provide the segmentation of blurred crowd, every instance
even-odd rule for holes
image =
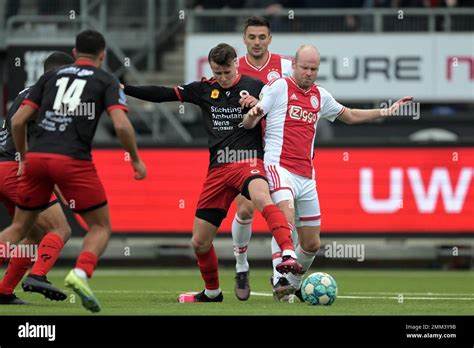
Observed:
[[[209,9],[232,8],[236,9],[255,8],[264,8],[271,14],[283,8],[375,8],[412,8],[422,8],[463,7],[474,7],[474,0],[275,0],[231,0],[227,1],[205,0],[190,0],[191,7],[197,9]]]

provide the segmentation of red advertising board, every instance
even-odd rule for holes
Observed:
[[[322,214],[322,232],[327,233],[457,233],[474,234],[474,148],[365,148],[326,148],[316,149],[315,163],[317,184]],[[94,159],[100,176],[105,186],[110,206],[112,223],[114,232],[171,233],[189,233],[192,229],[195,207],[208,166],[208,152],[204,149],[141,149],[142,158],[147,164],[149,176],[145,181],[135,181],[125,153],[120,150],[94,150]],[[257,212],[253,227],[255,233],[268,233],[263,218]],[[221,232],[228,233],[235,210],[235,204],[221,226]]]

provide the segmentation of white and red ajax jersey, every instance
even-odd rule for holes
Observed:
[[[300,88],[292,77],[270,81],[262,90],[259,104],[266,115],[266,127],[264,135],[265,149],[264,161],[266,165],[279,165],[293,173],[308,178],[314,178],[313,165],[312,161],[314,150],[314,142],[316,133],[317,123],[320,118],[325,118],[333,122],[346,108],[336,101],[329,92],[323,88],[313,84],[311,88],[306,91]]]
[[[292,61],[288,59],[284,58],[277,54],[273,54],[269,51],[269,56],[267,60],[264,65],[259,68],[252,65],[248,60],[246,55],[239,58],[239,73],[243,75],[247,75],[260,80],[265,83],[269,83],[268,82],[278,78],[290,76],[292,75]]]

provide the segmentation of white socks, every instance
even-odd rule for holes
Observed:
[[[85,271],[79,268],[74,268],[74,271],[76,275],[80,278],[84,280],[88,280],[87,275]]]
[[[234,248],[234,253],[236,260],[236,273],[249,271],[249,264],[247,258],[247,249],[251,236],[251,227],[252,219],[244,220],[240,219],[237,214],[236,214],[232,223],[232,236]]]
[[[316,255],[316,253],[310,253],[305,251],[300,247],[302,246],[298,246],[295,251],[297,256],[298,261],[303,267],[304,272],[306,272],[310,267],[313,262]],[[303,276],[304,275],[296,275],[290,273],[286,275],[287,280],[289,281],[291,285],[297,289],[300,289]]]
[[[212,290],[206,289],[205,288],[205,292],[204,292],[207,297],[212,299],[217,297],[221,292],[221,290],[220,288]]]

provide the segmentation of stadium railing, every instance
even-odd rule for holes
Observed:
[[[355,9],[351,8],[325,9],[283,9],[277,13],[269,15],[264,9],[224,9],[219,10],[189,11],[187,22],[187,33],[206,32],[230,32],[241,31],[242,23],[250,16],[264,16],[270,19],[274,31],[311,32],[357,32],[361,31],[370,32],[389,32],[424,31],[428,32],[441,31],[474,31],[474,8],[447,8],[437,9],[415,8],[390,8],[386,9],[374,8]],[[356,19],[354,25],[347,23],[346,18],[350,16]]]

